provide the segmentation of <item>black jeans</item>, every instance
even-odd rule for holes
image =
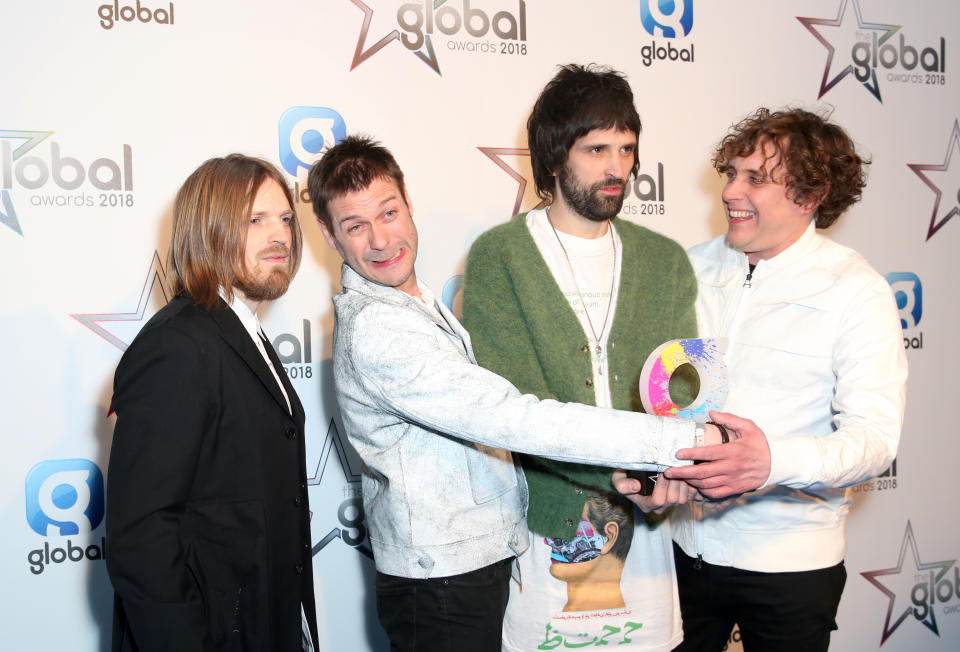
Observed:
[[[846,571],[843,562],[835,566],[811,571],[767,573],[748,571],[701,562],[688,556],[674,543],[684,637],[684,641],[674,652],[719,652],[727,641],[734,624],[739,625],[744,652],[824,652],[828,649],[831,632],[837,629],[835,617],[846,578]]]
[[[390,639],[392,652],[498,652],[501,647],[501,628],[508,598],[512,557],[471,572],[453,576],[423,579],[402,578],[377,572],[376,581],[378,619]]]

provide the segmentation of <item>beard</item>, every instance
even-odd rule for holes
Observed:
[[[285,248],[273,248],[260,253],[262,258],[277,253],[287,255],[287,264],[281,267],[271,264],[272,269],[266,272],[261,271],[259,263],[253,270],[244,270],[244,278],[236,278],[233,284],[245,297],[253,301],[267,301],[277,299],[286,293],[293,276],[289,268],[289,251]]]
[[[569,172],[565,166],[561,171],[558,177],[561,194],[566,203],[578,214],[590,220],[598,222],[605,221],[617,216],[621,209],[626,195],[626,180],[613,177],[608,177],[602,181],[587,187],[578,183],[578,179]],[[599,194],[600,189],[616,184],[621,187],[621,192],[618,196],[610,197]]]

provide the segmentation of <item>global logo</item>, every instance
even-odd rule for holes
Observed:
[[[297,177],[299,169],[303,168],[308,171],[323,155],[325,151],[343,140],[346,136],[346,127],[343,117],[336,111],[326,107],[296,106],[287,109],[281,116],[278,127],[279,159],[284,170],[293,177]]]
[[[98,7],[98,15],[101,27],[106,30],[112,29],[118,20],[129,23],[135,20],[144,24],[152,22],[159,24],[174,25],[174,6],[172,2],[168,3],[167,7],[162,7],[154,10],[147,6],[141,4],[140,0],[136,0],[135,5],[128,5],[120,6],[119,0],[114,0],[113,4],[105,4]]]
[[[22,236],[23,232],[12,195],[14,188],[35,191],[29,198],[30,206],[65,207],[78,208],[95,206],[105,208],[130,207],[134,206],[132,147],[124,143],[120,160],[102,157],[88,163],[66,153],[57,141],[47,141],[54,131],[0,130],[0,223]],[[86,184],[102,192],[97,193],[74,192]],[[48,193],[42,191],[51,183],[64,192]],[[50,149],[38,147],[43,143],[48,144]]]
[[[351,65],[352,71],[396,40],[440,76],[441,70],[433,39],[438,33],[451,38],[446,41],[446,48],[451,51],[487,55],[525,56],[527,52],[526,37],[526,0],[517,0],[516,9],[476,7],[476,0],[461,0],[460,4],[450,0],[425,0],[400,4],[394,16],[389,16],[384,27],[374,28],[374,34],[387,33],[371,45],[366,46],[373,22],[387,13],[382,11],[375,15],[375,10],[361,0],[349,0],[365,14]],[[492,34],[497,40],[489,39]]]
[[[694,62],[694,44],[690,43],[687,47],[675,46],[670,40],[687,36],[691,32],[693,21],[693,0],[640,0],[641,23],[646,31],[654,37],[671,39],[665,42],[658,43],[655,39],[640,48],[641,62],[648,68],[655,61],[671,61]]]
[[[26,511],[27,522],[34,531],[47,538],[42,547],[28,551],[27,556],[30,572],[39,576],[51,564],[105,559],[105,537],[100,537],[100,544],[88,543],[87,538],[103,521],[105,504],[103,476],[98,466],[85,458],[41,461],[28,472],[25,485]],[[51,546],[51,538],[56,538]]]
[[[65,536],[91,533],[104,518],[104,486],[102,473],[95,463],[85,459],[44,460],[31,468],[26,477],[25,489],[27,522],[34,531],[43,536]]]
[[[798,21],[827,49],[827,57],[818,95],[819,99],[846,78],[851,77],[858,82],[879,101],[883,101],[877,72],[886,70],[887,82],[942,86],[946,85],[946,41],[942,36],[936,45],[919,45],[899,32],[897,41],[892,40],[902,26],[868,21],[864,19],[859,0],[841,0],[836,18],[823,18],[797,17]]]
[[[693,0],[640,0],[641,23],[646,31],[653,36],[665,38],[678,38],[686,36],[690,33],[693,23]]]
[[[892,272],[885,275],[885,278],[893,290],[900,316],[901,325],[903,329],[915,328],[919,324],[922,314],[922,284],[917,275],[911,272]]]
[[[921,562],[916,537],[908,520],[899,551],[896,566],[885,569],[861,572],[860,575],[881,592],[888,600],[880,641],[881,646],[891,637],[898,628],[910,619],[922,625],[936,636],[940,636],[936,613],[951,614],[960,612],[960,605],[955,603],[960,597],[960,569],[955,564],[956,559],[932,562]]]
[[[901,327],[906,331],[917,328],[921,318],[923,309],[923,295],[921,282],[917,275],[911,272],[892,272],[884,275],[893,292],[900,318]],[[918,332],[904,335],[904,348],[909,349],[923,349],[923,332]]]

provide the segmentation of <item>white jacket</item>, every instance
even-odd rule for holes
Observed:
[[[859,254],[818,234],[812,222],[800,239],[776,257],[758,262],[748,282],[747,256],[727,246],[724,235],[688,251],[698,280],[697,318],[701,337],[729,337],[726,361],[730,376],[730,394],[722,410],[753,420],[767,437],[771,454],[771,471],[764,486],[731,502],[675,510],[673,536],[686,554],[719,565],[764,572],[806,571],[839,564],[845,554],[845,521],[851,501],[848,488],[886,470],[896,455],[904,411],[907,367],[898,313],[889,285]]]
[[[342,271],[343,291],[335,296],[334,375],[337,397],[346,433],[364,462],[362,485],[364,509],[378,571],[407,578],[443,577],[472,571],[526,550],[526,484],[508,449],[565,461],[650,470],[684,464],[674,456],[677,449],[695,445],[694,422],[546,400],[522,394],[506,380],[476,364],[469,336],[454,316],[438,301],[436,314],[414,298],[398,290],[371,283],[344,264]]]

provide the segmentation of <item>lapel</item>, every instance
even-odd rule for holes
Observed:
[[[242,359],[281,408],[287,413],[287,404],[277,383],[266,362],[238,317],[228,305],[221,299],[218,309],[213,310],[209,313],[219,329],[222,338]],[[290,398],[290,403],[296,417],[298,409],[302,410],[294,392],[287,381],[284,386]],[[272,346],[267,345],[268,354],[272,354],[271,359],[274,365],[280,365]],[[282,382],[286,380],[282,366],[277,366],[276,371]]]
[[[303,409],[298,397],[287,375],[283,370],[283,366],[270,340],[264,331],[267,341],[264,345],[271,363],[277,371],[277,374],[281,381],[289,399],[292,411],[292,415],[296,418],[303,414]]]

